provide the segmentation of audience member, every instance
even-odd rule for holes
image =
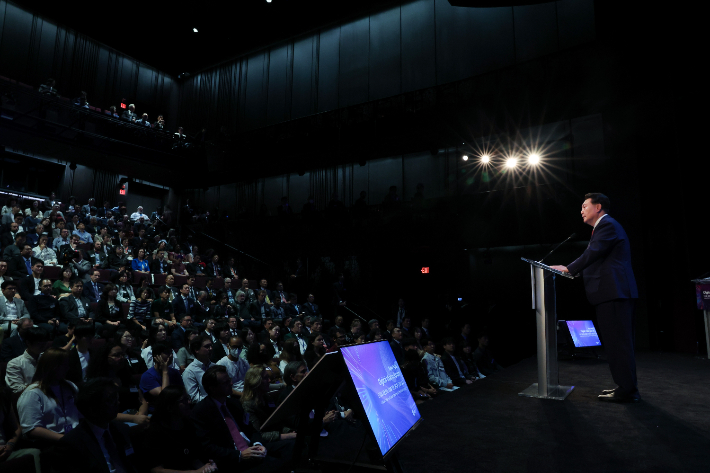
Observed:
[[[23,354],[9,361],[6,368],[5,382],[8,388],[14,393],[19,394],[31,383],[35,374],[38,359],[41,354],[48,339],[47,333],[44,329],[37,327],[32,327],[25,332],[24,339],[27,347]]]
[[[457,357],[455,353],[456,345],[454,339],[451,337],[447,337],[442,342],[445,353],[442,356],[441,360],[445,368],[446,373],[452,381],[455,386],[461,386],[467,384],[472,384],[475,377],[468,373],[465,363]]]
[[[312,369],[319,360],[325,355],[326,351],[323,344],[324,338],[320,332],[314,332],[309,335],[308,340],[308,346],[303,355],[304,360],[309,368]]]
[[[143,374],[140,380],[139,387],[144,397],[149,403],[149,410],[154,407],[156,399],[163,389],[169,386],[184,386],[179,370],[172,367],[174,363],[173,358],[173,351],[167,343],[161,342],[156,342],[151,351],[152,356],[151,365]]]
[[[202,383],[202,378],[207,369],[213,365],[210,359],[213,348],[213,341],[208,335],[202,335],[191,342],[190,347],[195,357],[195,359],[185,370],[182,374],[183,382],[190,397],[193,403],[197,403],[204,399],[207,395]]]
[[[233,336],[229,338],[229,350],[228,355],[217,361],[217,365],[225,366],[230,379],[232,383],[232,395],[240,398],[244,388],[244,382],[246,374],[249,368],[249,364],[245,359],[241,357],[241,353],[245,351],[242,340],[240,336]]]

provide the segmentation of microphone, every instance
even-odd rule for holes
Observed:
[[[576,236],[576,233],[573,233],[566,239],[560,243],[554,248],[544,257],[540,260],[537,262],[540,263],[548,257],[553,253],[560,247],[565,243]]]

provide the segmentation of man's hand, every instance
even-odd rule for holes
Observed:
[[[445,386],[449,389],[452,389],[454,387],[453,383],[449,383]]]
[[[550,268],[551,268],[558,271],[566,273],[569,273],[569,271],[566,266],[558,265],[554,266],[550,266]]]
[[[261,459],[266,456],[266,449],[262,446],[253,446],[241,451],[241,460]]]
[[[323,423],[326,424],[327,424],[334,421],[336,417],[336,411],[330,411],[328,412],[327,412],[323,419]]]
[[[133,418],[132,422],[136,424],[142,429],[144,429],[148,427],[150,423],[150,418],[146,415],[135,414]]]

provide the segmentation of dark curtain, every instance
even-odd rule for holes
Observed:
[[[92,194],[96,201],[97,208],[102,206],[104,201],[109,201],[112,206],[117,205],[119,176],[116,174],[106,171],[98,170],[94,170],[94,177]]]

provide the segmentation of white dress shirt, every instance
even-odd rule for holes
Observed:
[[[195,404],[208,396],[202,384],[202,378],[206,370],[215,364],[211,362],[204,364],[196,358],[186,369],[182,374],[183,382],[189,396],[194,404]]]
[[[25,350],[23,354],[9,361],[7,365],[6,372],[5,381],[7,385],[12,391],[14,393],[21,393],[26,387],[32,383],[32,379],[35,373],[37,364],[37,360],[34,358]]]

